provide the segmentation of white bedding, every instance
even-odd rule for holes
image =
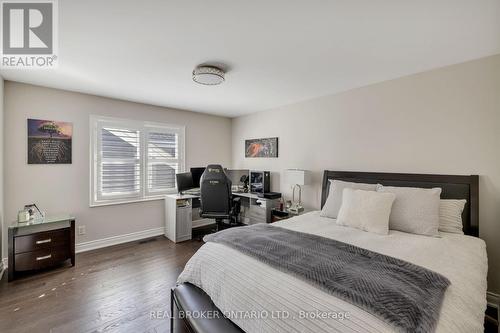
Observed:
[[[231,319],[246,332],[394,332],[393,328],[364,310],[328,294],[299,279],[284,273],[224,245],[213,243],[207,243],[192,257],[178,279],[178,283],[189,282],[203,289],[211,298],[217,307],[227,314],[231,314]],[[313,212],[275,223],[274,225],[294,230],[318,235],[334,239],[417,264],[441,274],[452,282],[446,292],[436,332],[483,332],[484,313],[486,308],[487,272],[487,260],[485,244],[481,239],[457,234],[441,233],[441,238],[410,234],[391,230],[389,235],[380,235],[334,224],[335,220],[318,216],[320,212]],[[326,314],[330,318],[304,318],[304,314],[314,315],[319,313]],[[349,318],[341,319],[335,318],[335,312],[347,313]]]

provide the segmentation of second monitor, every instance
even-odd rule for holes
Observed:
[[[194,188],[193,182],[192,175],[189,171],[184,173],[177,173],[176,176],[177,189],[180,195],[181,194],[182,196],[183,192],[184,192]]]
[[[204,167],[194,167],[189,169],[192,175],[193,185],[194,188],[200,188],[200,181],[201,177],[204,172],[206,168]]]
[[[247,169],[225,169],[226,174],[231,181],[232,183],[234,193],[235,192],[247,192],[248,190],[248,186],[249,170]]]

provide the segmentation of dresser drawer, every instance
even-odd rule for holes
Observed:
[[[35,270],[44,268],[49,267],[55,264],[63,261],[70,258],[69,247],[67,246],[52,247],[54,248],[43,249],[31,252],[27,252],[15,255],[15,270],[20,271]]]
[[[42,232],[23,236],[19,236],[15,237],[14,242],[14,250],[16,254],[44,249],[51,248],[58,246],[68,245],[70,237],[70,232],[69,228],[65,229],[61,229],[49,231]]]

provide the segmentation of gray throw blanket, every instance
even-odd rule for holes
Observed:
[[[217,233],[205,236],[204,241],[224,244],[284,272],[288,273],[309,283],[336,297],[353,304],[386,321],[400,331],[407,332],[430,332],[434,331],[439,315],[444,294],[450,283],[448,279],[439,274],[411,263],[334,240],[314,235],[294,231],[265,224],[259,224],[251,226],[228,229]]]

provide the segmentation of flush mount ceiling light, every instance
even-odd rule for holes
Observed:
[[[213,66],[198,66],[193,70],[192,74],[192,78],[194,82],[205,85],[216,85],[220,84],[225,81],[225,72],[221,69],[217,67]]]

